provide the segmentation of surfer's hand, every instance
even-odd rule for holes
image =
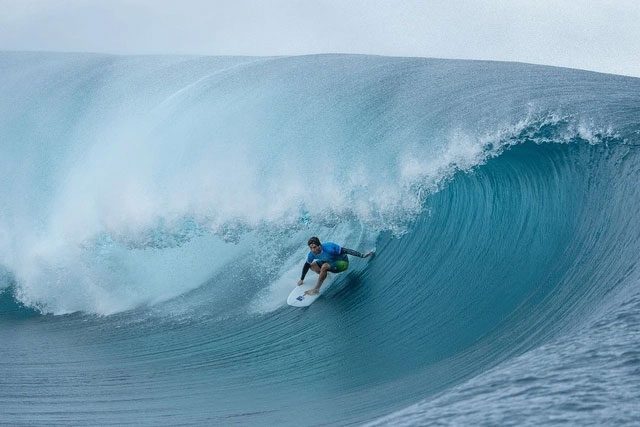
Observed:
[[[297,286],[301,286],[303,284],[303,280],[301,279],[297,282]]]

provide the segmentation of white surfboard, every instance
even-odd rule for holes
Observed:
[[[326,285],[326,282],[320,290],[320,293],[312,295],[305,295],[305,292],[315,287],[316,280],[310,280],[309,283],[305,283],[299,286],[296,285],[289,295],[287,299],[287,303],[291,306],[298,307],[306,307],[310,305],[319,297],[323,290]]]

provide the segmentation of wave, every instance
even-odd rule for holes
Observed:
[[[272,245],[287,246],[286,231],[330,227],[345,221],[361,223],[374,233],[389,230],[400,236],[423,211],[426,199],[459,171],[468,171],[501,153],[505,147],[527,141],[606,143],[619,137],[607,121],[599,125],[583,114],[553,111],[531,96],[519,113],[486,115],[482,110],[493,101],[493,109],[505,109],[489,96],[479,105],[479,84],[495,78],[490,63],[474,63],[472,68],[488,69],[478,78],[469,78],[469,70],[457,62],[362,57],[322,56],[283,58],[155,58],[7,53],[2,55],[4,109],[2,128],[5,145],[2,204],[9,207],[0,219],[3,242],[0,263],[19,278],[19,299],[53,313],[76,311],[111,313],[170,298],[201,285],[228,261],[226,255],[247,251],[237,244],[250,231],[273,232]],[[512,95],[533,85],[528,81],[502,89]],[[557,70],[534,67],[540,78]],[[507,65],[522,74],[531,67]],[[457,92],[465,93],[464,104],[454,99]],[[468,78],[463,84],[456,83],[456,73]],[[438,84],[448,74],[449,85]],[[236,242],[234,248],[220,242]]]
[[[401,408],[584,324],[639,283],[640,228],[634,215],[640,205],[639,79],[524,64],[340,55],[264,58],[138,57],[68,54],[1,53],[0,134],[3,140],[0,164],[0,264],[3,269],[2,315],[31,310],[68,316],[47,316],[51,323],[67,325],[89,349],[101,348],[93,331],[131,363],[123,367],[131,377],[150,374],[147,369],[182,373],[156,379],[153,385],[181,397],[185,379],[201,375],[182,421],[206,422],[211,395],[222,402],[216,411],[228,415],[256,411],[241,418],[248,423],[276,419],[297,403],[306,403],[308,422],[362,422]],[[370,263],[356,262],[309,311],[291,311],[283,303],[300,270],[310,234],[357,248],[378,247],[377,255]],[[261,397],[244,406],[239,376]],[[290,371],[311,355],[321,362],[303,375]],[[154,339],[166,343],[159,355],[140,350],[155,348]],[[150,410],[150,420],[167,419],[161,409]],[[294,389],[298,394],[286,405],[279,402]],[[306,378],[314,379],[315,405]],[[108,401],[109,408],[119,413],[122,404]],[[201,367],[214,365],[213,376]],[[156,395],[131,386],[144,396]],[[135,341],[134,349],[120,344]]]

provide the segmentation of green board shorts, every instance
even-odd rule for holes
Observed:
[[[329,263],[330,267],[329,271],[335,273],[339,273],[344,271],[348,269],[349,263],[348,261],[342,260],[338,260],[336,261],[331,262],[323,261],[317,261],[318,265],[321,266],[325,263]]]

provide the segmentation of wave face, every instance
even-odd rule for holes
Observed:
[[[632,407],[640,396],[638,387],[620,388],[632,377],[638,384],[637,332],[640,237],[640,79],[525,64],[343,55],[261,58],[239,57],[144,57],[6,52],[0,56],[0,336],[5,344],[0,352],[0,407],[10,423],[262,424],[431,423],[478,423],[489,410],[495,423],[520,422],[504,402],[529,402],[542,389],[561,392],[563,385],[599,377],[598,404],[586,409],[575,402],[539,399],[538,414],[556,410],[560,419],[594,421],[638,422]],[[335,276],[324,296],[308,310],[286,307],[286,297],[298,277],[310,234],[362,250],[377,246],[377,255],[369,263],[355,259],[348,273]],[[610,338],[616,375],[596,375],[611,367],[586,355],[579,368],[565,369],[574,348],[601,349],[602,336]],[[496,376],[510,380],[495,395]],[[481,396],[493,393],[494,405],[487,408]]]

